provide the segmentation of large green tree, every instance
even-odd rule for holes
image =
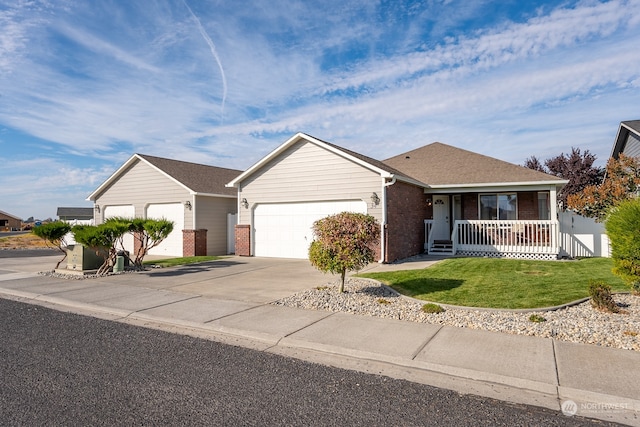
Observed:
[[[339,291],[344,292],[345,277],[347,271],[359,270],[375,260],[375,253],[374,246],[379,242],[380,234],[380,225],[373,216],[357,213],[343,212],[316,221],[313,225],[313,231],[315,239],[311,244],[309,250],[309,258],[312,265],[321,271],[341,275]]]
[[[586,187],[592,185],[596,185],[602,182],[605,170],[600,167],[594,166],[596,156],[586,150],[582,153],[580,149],[573,147],[570,154],[562,154],[545,160],[544,164],[534,156],[527,159],[524,164],[525,167],[547,173],[569,181],[562,189],[558,195],[558,201],[562,202],[563,206],[567,206],[567,200],[569,196],[580,192]]]

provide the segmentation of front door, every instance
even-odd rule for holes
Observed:
[[[433,231],[434,240],[450,240],[451,237],[450,232],[449,207],[449,196],[433,196]]]

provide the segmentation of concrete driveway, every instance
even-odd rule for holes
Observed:
[[[338,276],[322,273],[312,267],[308,260],[264,258],[231,256],[221,260],[168,268],[161,268],[130,274],[113,275],[91,280],[91,284],[138,286],[148,288],[193,294],[216,298],[262,304],[282,298],[297,292],[338,280]],[[44,271],[51,271],[61,257],[59,253],[52,252],[43,257],[36,253],[26,256],[16,250],[13,258],[6,253],[0,256],[0,281]]]

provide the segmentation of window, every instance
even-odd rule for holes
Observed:
[[[516,193],[510,193],[508,194],[481,194],[479,198],[480,208],[480,219],[487,220],[517,220],[517,197]]]
[[[538,215],[540,220],[550,220],[550,208],[549,210],[550,202],[550,196],[548,192],[538,192]]]
[[[462,196],[460,195],[454,195],[453,198],[453,217],[454,221],[457,220],[462,220],[463,218],[462,201]]]

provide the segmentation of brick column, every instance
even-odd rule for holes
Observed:
[[[251,256],[250,233],[250,225],[244,224],[237,224],[235,227],[235,254],[239,256]]]
[[[203,256],[207,255],[207,229],[200,229],[196,230],[183,230],[183,257],[194,256]]]

